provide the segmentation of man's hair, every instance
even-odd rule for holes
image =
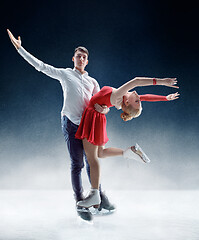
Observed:
[[[88,51],[85,47],[81,46],[77,46],[79,47],[75,48],[74,53],[75,55],[75,52],[79,51],[83,52],[87,54],[87,56],[89,56],[89,52]]]

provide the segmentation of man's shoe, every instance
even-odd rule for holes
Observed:
[[[88,208],[81,207],[76,205],[76,209],[78,216],[82,219],[86,221],[92,221],[93,219],[93,218],[92,214]],[[84,199],[84,197],[82,193],[77,197],[74,193],[74,197],[76,201],[76,204],[79,200],[80,201]]]
[[[111,204],[108,198],[105,194],[104,192],[100,192],[101,201],[100,205],[98,209],[98,211],[102,211],[100,210],[105,209],[109,211],[115,211],[116,209],[115,205]]]
[[[92,221],[93,219],[93,217],[91,213],[88,208],[85,208],[83,207],[78,206],[76,207],[77,213],[83,220],[88,221]]]

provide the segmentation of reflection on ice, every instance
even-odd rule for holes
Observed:
[[[198,239],[199,233],[199,199],[199,191],[120,191],[108,192],[112,200],[117,206],[117,211],[113,214],[108,215],[94,216],[94,220],[92,224],[85,223],[77,217],[75,210],[74,201],[72,197],[72,192],[68,191],[6,191],[0,191],[0,240],[8,240],[12,239],[17,240],[52,240],[64,240],[68,239],[75,240],[106,239],[116,240],[151,239],[171,240]]]

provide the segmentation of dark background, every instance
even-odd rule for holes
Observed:
[[[2,5],[1,24],[1,33],[0,112],[0,188],[65,188],[70,181],[65,177],[69,175],[69,161],[60,126],[60,114],[63,99],[61,86],[58,81],[52,79],[37,71],[25,61],[16,51],[9,39],[5,29],[9,28],[15,37],[21,36],[23,47],[39,59],[51,65],[58,67],[73,67],[72,59],[74,48],[80,45],[87,47],[90,53],[89,64],[86,69],[92,77],[96,78],[101,86],[107,85],[118,87],[125,82],[136,76],[165,77],[177,77],[179,84],[180,99],[171,102],[143,103],[143,112],[140,117],[127,123],[122,122],[117,111],[112,109],[108,116],[108,133],[110,140],[107,146],[116,146],[124,148],[137,142],[144,148],[153,161],[151,165],[146,167],[137,164],[133,165],[133,170],[126,169],[121,159],[107,161],[103,160],[102,167],[102,179],[110,188],[125,186],[135,188],[170,189],[198,189],[198,157],[199,127],[198,120],[199,114],[198,99],[199,81],[198,14],[196,5],[191,1],[187,2],[167,1],[86,1],[48,1],[20,2],[4,1]],[[137,88],[139,94],[149,93],[166,95],[175,92],[175,89],[157,86],[153,87]],[[116,181],[125,174],[124,183]],[[112,174],[113,182],[108,178]],[[133,180],[126,176],[134,176]],[[145,181],[149,183],[146,187]]]

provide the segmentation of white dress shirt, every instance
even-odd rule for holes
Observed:
[[[61,113],[62,115],[66,115],[73,123],[79,125],[83,111],[87,106],[92,96],[100,90],[98,82],[93,78],[89,76],[87,72],[81,74],[75,67],[74,69],[68,68],[56,68],[44,63],[33,56],[29,53],[21,46],[18,51],[21,56],[30,64],[35,67],[36,70],[40,71],[54,79],[58,80],[61,84],[63,91],[63,96],[64,98],[63,103],[63,107]]]

